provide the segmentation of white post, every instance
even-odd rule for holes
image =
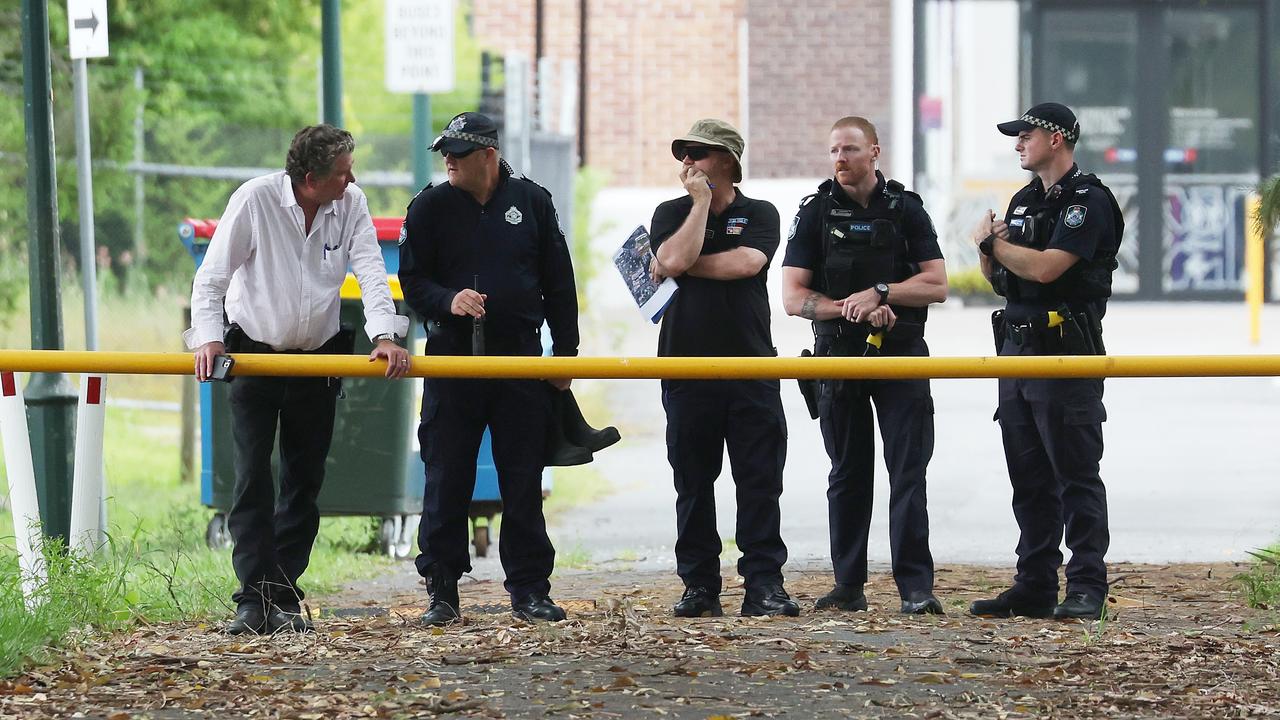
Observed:
[[[87,556],[93,554],[105,545],[105,533],[100,521],[102,517],[101,508],[104,494],[103,473],[103,437],[105,414],[105,392],[106,376],[87,374],[82,376],[77,421],[73,477],[73,494],[70,524],[70,548]]]
[[[15,372],[0,372],[0,432],[5,456],[10,498],[23,592],[29,609],[37,603],[36,594],[45,585],[47,574],[42,554],[42,535],[25,405]]]
[[[84,298],[86,349],[92,351],[98,349],[96,274],[96,259],[93,196],[86,59],[80,58],[73,61],[74,118],[77,154],[81,276]]]

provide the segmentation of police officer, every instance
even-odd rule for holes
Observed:
[[[789,235],[783,275],[784,307],[788,313],[812,320],[818,356],[858,356],[871,353],[898,356],[928,356],[923,333],[928,304],[945,301],[947,290],[945,267],[933,225],[919,198],[896,181],[888,180],[875,168],[880,151],[875,126],[863,117],[844,117],[832,126],[829,150],[835,176],[802,202]],[[831,381],[821,383],[816,405],[826,447],[832,461],[828,491],[830,534],[835,586],[816,603],[816,609],[866,610],[863,586],[867,579],[867,543],[872,510],[874,451],[872,401],[878,415],[890,485],[890,535],[893,573],[904,614],[943,613],[943,607],[933,594],[933,562],[929,547],[925,472],[934,447],[933,408],[928,379],[911,380]]]
[[[677,523],[676,561],[685,590],[673,613],[679,617],[721,616],[719,559],[722,548],[716,525],[714,483],[720,473],[726,445],[737,490],[736,543],[743,554],[737,567],[746,584],[741,615],[798,615],[798,606],[785,591],[781,569],[788,555],[780,534],[779,502],[786,449],[786,429],[777,380],[663,380],[662,388],[667,420],[668,457],[674,473]],[[656,254],[655,275],[677,277],[680,288],[663,317],[657,353],[661,356],[774,356],[766,282],[768,265],[780,242],[778,212],[770,203],[745,197],[734,185],[741,180],[742,137],[732,126],[718,119],[697,120],[688,134],[671,142],[672,153],[682,164],[680,175],[686,194],[657,206],[651,222],[651,242]]]
[[[576,356],[579,341],[576,292],[569,252],[549,192],[525,178],[513,176],[510,166],[499,157],[498,129],[489,117],[468,111],[456,116],[431,146],[444,157],[449,182],[422,190],[409,205],[401,235],[400,279],[407,302],[427,321],[427,355],[542,355],[541,328],[545,319],[551,331],[554,355]],[[425,382],[419,440],[427,478],[416,568],[427,579],[432,603],[420,620],[427,625],[444,625],[460,619],[457,580],[471,569],[467,529],[479,447],[486,425],[490,431],[503,508],[499,549],[514,617],[526,620],[560,621],[566,613],[548,597],[555,553],[545,528],[541,486],[554,387],[568,389],[569,381],[428,378]]]
[[[1101,326],[1124,227],[1122,212],[1109,189],[1094,175],[1082,173],[1072,156],[1081,131],[1073,111],[1062,104],[1046,103],[1034,106],[1016,120],[997,125],[1001,133],[1015,137],[1022,168],[1035,174],[1030,183],[1013,196],[1002,221],[989,212],[975,231],[982,269],[997,293],[1007,298],[1006,307],[992,316],[999,355],[1105,354]],[[1013,586],[993,599],[972,602],[972,615],[1083,618],[1100,618],[1108,590],[1104,558],[1109,542],[1106,496],[1098,468],[1103,452],[1103,380],[1092,379],[999,379],[998,416],[1013,493],[1013,510],[1020,529],[1017,571]],[[1072,556],[1066,568],[1066,599],[1057,603],[1063,534]]]

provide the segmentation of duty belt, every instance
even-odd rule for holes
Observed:
[[[841,319],[813,321],[812,325],[815,337],[853,338],[858,339],[866,338],[870,333],[880,335],[890,342],[897,342],[923,338],[923,323],[901,322],[896,323],[893,329],[886,332],[881,328],[872,328],[864,323],[855,324]]]

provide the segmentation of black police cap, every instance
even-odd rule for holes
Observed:
[[[485,147],[499,148],[497,127],[492,119],[483,114],[475,112],[463,112],[453,118],[442,133],[433,142],[429,149],[443,153],[462,153]]]
[[[1016,136],[1022,132],[1038,127],[1051,132],[1060,132],[1068,142],[1078,142],[1080,135],[1080,126],[1074,113],[1065,105],[1050,102],[1036,105],[1026,111],[1019,119],[998,124],[997,128],[1003,135]]]

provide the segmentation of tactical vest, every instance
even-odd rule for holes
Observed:
[[[1081,173],[1078,168],[1074,175],[1062,184],[1053,186],[1042,197],[1034,185],[1026,187],[1014,196],[1013,207],[1027,206],[1021,227],[1010,227],[1010,242],[1037,250],[1047,248],[1065,208],[1076,201],[1078,188],[1093,187],[1103,190],[1109,199],[1114,217],[1115,239],[1109,246],[1099,246],[1093,259],[1081,258],[1054,281],[1046,284],[1022,278],[1009,271],[993,259],[992,285],[996,292],[1012,301],[1041,303],[1049,305],[1104,299],[1111,295],[1112,273],[1119,266],[1116,258],[1124,229],[1123,214],[1111,191],[1094,175]],[[1016,218],[1006,217],[1006,223]]]
[[[908,258],[908,242],[903,227],[905,208],[905,186],[894,180],[885,181],[883,192],[887,202],[882,203],[873,198],[868,208],[837,206],[832,197],[832,180],[827,180],[819,189],[823,221],[822,244],[822,276],[826,295],[837,300],[880,283],[902,282],[914,273]],[[927,308],[891,306],[900,321],[923,324],[927,317]]]

